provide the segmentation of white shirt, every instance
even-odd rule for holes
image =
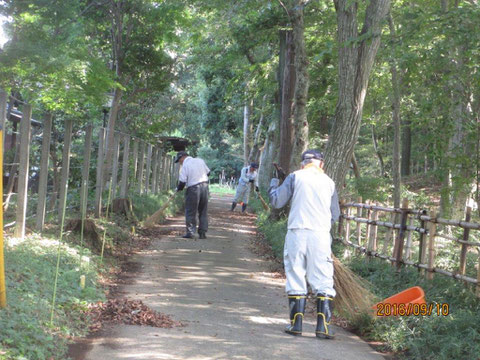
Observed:
[[[193,158],[188,155],[183,162],[179,175],[179,181],[186,183],[187,187],[193,186],[203,182],[208,182],[208,177],[207,175],[210,171],[203,159],[199,158]]]

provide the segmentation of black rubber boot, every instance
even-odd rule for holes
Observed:
[[[231,208],[230,212],[231,210],[233,212],[237,204],[236,202],[232,202]]]
[[[244,213],[247,207],[247,204],[243,204],[242,207],[242,213]]]
[[[207,239],[206,234],[206,232],[204,231],[199,231],[199,239]]]
[[[323,294],[317,294],[317,318],[316,337],[324,339],[330,339],[334,338],[334,333],[331,328],[330,324],[332,313],[333,298],[327,296]]]
[[[290,317],[291,324],[285,329],[285,332],[292,335],[298,336],[302,334],[302,327],[306,301],[306,295],[289,295],[288,297],[289,301]]]

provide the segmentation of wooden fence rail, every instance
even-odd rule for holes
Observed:
[[[467,207],[464,220],[454,220],[437,217],[434,211],[429,212],[423,209],[409,209],[407,200],[403,201],[401,208],[391,208],[374,204],[362,203],[361,198],[356,202],[350,202],[340,201],[341,215],[338,226],[338,240],[360,252],[364,253],[368,256],[381,258],[389,261],[399,269],[404,265],[415,266],[431,280],[435,272],[476,286],[476,293],[480,298],[480,242],[470,240],[472,230],[480,230],[480,224],[471,222],[471,208]],[[439,249],[447,245],[453,246],[459,244],[459,259],[450,265],[448,270],[435,265],[436,255]],[[477,270],[476,278],[467,275],[467,264],[468,252],[476,248],[479,254],[475,259]],[[442,226],[448,228],[449,232],[462,231],[462,235],[458,237],[442,233],[438,228]],[[355,232],[351,231],[351,221],[356,224]],[[417,260],[412,262],[411,257],[417,253]],[[379,240],[383,240],[383,246],[380,252]],[[382,239],[377,237],[383,228]],[[469,268],[469,274],[473,274],[473,268]],[[445,243],[439,243],[442,238]],[[357,210],[353,216],[353,209]],[[394,238],[393,245],[390,241]]]

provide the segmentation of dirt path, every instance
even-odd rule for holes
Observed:
[[[287,323],[287,300],[284,291],[284,280],[275,278],[268,270],[269,264],[248,250],[251,238],[255,234],[254,216],[228,213],[231,198],[213,195],[209,203],[210,227],[207,240],[181,239],[184,229],[184,217],[175,217],[162,227],[171,229],[170,234],[155,240],[150,248],[132,257],[137,273],[132,283],[123,287],[122,292],[124,296],[134,299],[139,299],[154,309],[172,316],[174,320],[181,321],[186,326],[169,329],[122,325],[110,327],[88,345],[88,352],[75,360],[158,359],[337,359],[345,360],[378,359],[384,358],[357,337],[339,328],[336,340],[319,340],[314,337],[314,315],[307,315],[303,337],[293,337],[283,333],[283,329]]]

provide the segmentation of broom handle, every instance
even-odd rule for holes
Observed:
[[[151,222],[155,222],[153,220],[157,218],[164,212],[171,202],[175,196],[177,192],[174,192],[167,200],[163,206],[153,214],[145,220],[144,224],[148,226]]]

